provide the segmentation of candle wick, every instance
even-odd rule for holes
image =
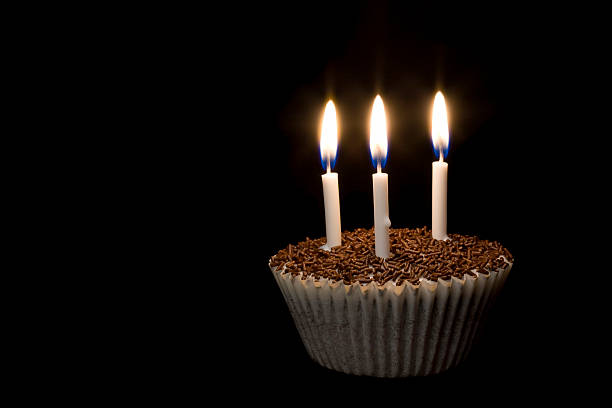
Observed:
[[[381,173],[381,162],[379,159],[377,162],[377,172],[380,173]]]
[[[331,171],[331,167],[330,160],[328,160],[327,163],[327,173],[329,174]]]
[[[440,162],[444,162],[444,158],[443,153],[441,148],[439,151],[439,160]]]

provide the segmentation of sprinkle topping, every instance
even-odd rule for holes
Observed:
[[[475,276],[475,272],[487,274],[491,271],[504,267],[514,259],[508,250],[495,241],[482,240],[474,236],[467,236],[456,234],[449,234],[450,240],[442,241],[433,239],[427,227],[413,229],[390,229],[390,257],[386,259],[375,256],[375,245],[374,230],[360,228],[353,231],[342,231],[342,245],[329,251],[319,248],[327,242],[325,238],[311,239],[307,237],[306,240],[281,250],[271,258],[270,265],[294,276],[302,273],[302,279],[312,276],[317,281],[323,277],[333,281],[342,281],[348,285],[358,282],[363,285],[374,282],[380,285],[393,281],[398,286],[405,282],[418,285],[421,277],[433,281],[440,279],[447,280],[454,276],[461,279],[466,275]]]

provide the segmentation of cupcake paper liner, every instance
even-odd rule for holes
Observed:
[[[444,371],[456,365],[466,357],[483,319],[506,279],[512,266],[510,263],[506,268],[491,272],[487,275],[476,272],[476,277],[465,275],[463,279],[439,280],[435,282],[423,279],[417,287],[407,283],[397,286],[391,281],[380,287],[374,281],[364,286],[357,283],[350,285],[325,279],[315,280],[311,277],[294,276],[279,269],[271,269],[283,294],[301,338],[310,357],[324,367],[349,374],[383,377],[398,377],[430,375]]]

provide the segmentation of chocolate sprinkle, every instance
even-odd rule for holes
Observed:
[[[433,281],[438,279],[447,280],[453,277],[461,279],[466,275],[476,276],[474,271],[485,274],[503,267],[514,260],[509,251],[497,242],[480,239],[474,236],[467,236],[456,234],[449,234],[449,240],[443,241],[433,239],[427,227],[412,229],[390,229],[390,258],[383,259],[376,256],[374,230],[360,228],[353,231],[343,231],[342,236],[342,245],[328,250],[319,248],[327,242],[325,238],[312,239],[307,237],[306,240],[281,250],[270,259],[270,266],[295,276],[302,274],[301,278],[313,277],[316,282],[323,277],[334,282],[341,281],[348,285],[355,283],[364,285],[374,282],[381,285],[391,281],[400,286],[405,281],[417,286],[421,278]]]

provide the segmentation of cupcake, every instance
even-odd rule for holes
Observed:
[[[360,229],[342,232],[342,245],[328,250],[322,248],[326,238],[308,239],[282,249],[270,259],[269,265],[285,299],[304,345],[310,357],[324,367],[349,374],[383,377],[425,376],[442,372],[458,364],[465,359],[488,311],[507,277],[513,263],[511,253],[497,242],[451,233],[447,241],[433,240],[430,230],[425,227],[414,229],[390,229],[390,257],[383,259],[376,256],[374,230]]]

